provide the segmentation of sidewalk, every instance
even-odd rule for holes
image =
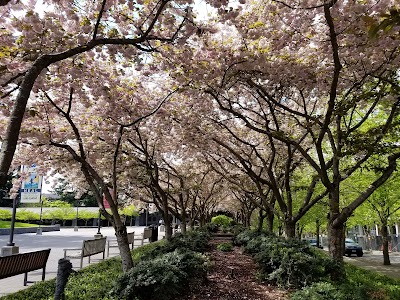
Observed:
[[[63,249],[68,248],[82,248],[82,240],[93,239],[97,232],[97,228],[79,228],[78,232],[71,228],[63,228],[59,231],[49,232],[45,232],[41,235],[36,235],[35,233],[21,234],[14,235],[14,243],[20,247],[19,252],[21,253],[51,248],[50,254],[46,268],[46,280],[56,277],[58,264],[58,260],[63,257],[64,253]],[[32,283],[28,283],[26,287],[23,286],[23,274],[0,280],[0,297],[23,289],[32,285]],[[116,239],[113,227],[103,227],[100,232],[110,240]],[[28,281],[41,281],[42,270],[28,272]],[[145,226],[128,226],[126,231],[138,234],[143,232]],[[91,257],[91,264],[96,263],[102,260],[102,254],[98,254]],[[0,247],[5,246],[9,240],[9,236],[0,236]],[[110,248],[110,257],[119,255],[118,248]],[[78,270],[80,261],[78,258],[71,261],[75,270]],[[83,267],[88,266],[88,259],[84,258]],[[162,238],[159,231],[159,239]],[[107,259],[107,250],[106,257]]]

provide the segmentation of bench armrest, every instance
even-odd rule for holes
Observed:
[[[82,251],[82,248],[70,248],[68,249],[63,249],[64,253],[64,257],[65,259],[67,255],[67,251]]]
[[[81,248],[69,248],[67,249],[63,249],[64,252],[71,250],[76,250],[74,251],[81,250],[83,249]]]

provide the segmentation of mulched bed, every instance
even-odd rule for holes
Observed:
[[[190,293],[180,300],[273,300],[279,300],[288,299],[287,292],[274,286],[263,283],[257,280],[256,276],[257,272],[257,265],[253,262],[252,258],[242,253],[240,247],[234,247],[233,252],[223,252],[216,249],[217,244],[228,242],[225,240],[221,240],[215,239],[210,242],[211,248],[209,255],[213,265],[208,274],[206,282],[195,284],[191,289]]]

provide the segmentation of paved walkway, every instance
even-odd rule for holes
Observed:
[[[82,248],[82,240],[93,239],[97,232],[97,228],[80,228],[77,232],[72,228],[62,228],[61,231],[45,232],[41,235],[36,235],[35,233],[21,234],[14,235],[14,243],[20,247],[20,253],[33,251],[51,248],[51,250],[46,269],[46,280],[56,277],[58,264],[58,260],[63,257],[64,253],[63,249],[68,248]],[[0,280],[0,296],[27,288],[23,286],[23,274]],[[102,227],[100,232],[110,240],[116,240],[113,227],[103,228]],[[28,272],[28,281],[41,281],[42,270]],[[128,226],[128,232],[134,231],[136,235],[142,233],[145,226]],[[0,247],[4,246],[9,242],[9,235],[0,235]],[[99,262],[102,258],[102,254],[98,254],[91,257],[91,264]],[[71,261],[75,270],[78,270],[80,261],[78,258]],[[110,248],[110,257],[118,255],[118,248]],[[83,267],[88,266],[88,259],[84,258]],[[159,240],[163,233],[159,233]],[[33,283],[28,283],[29,287]]]

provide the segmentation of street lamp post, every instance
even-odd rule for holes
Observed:
[[[99,210],[98,223],[98,230],[97,234],[94,235],[95,239],[98,239],[103,237],[103,236],[100,231],[101,225],[101,210]]]
[[[13,199],[13,203],[12,215],[11,222],[10,231],[9,244],[8,242],[7,246],[15,246],[15,243],[13,241],[15,225],[16,213],[16,198]]]
[[[149,205],[147,202],[146,207],[146,211],[145,218],[146,216],[145,225],[147,228],[148,224],[148,215]]]
[[[10,227],[10,234],[9,241],[5,247],[4,245],[1,249],[0,256],[8,256],[10,255],[19,253],[19,247],[15,245],[14,241],[13,243],[15,225],[16,213],[16,209],[17,201],[16,197],[12,199],[13,203],[12,215]]]

